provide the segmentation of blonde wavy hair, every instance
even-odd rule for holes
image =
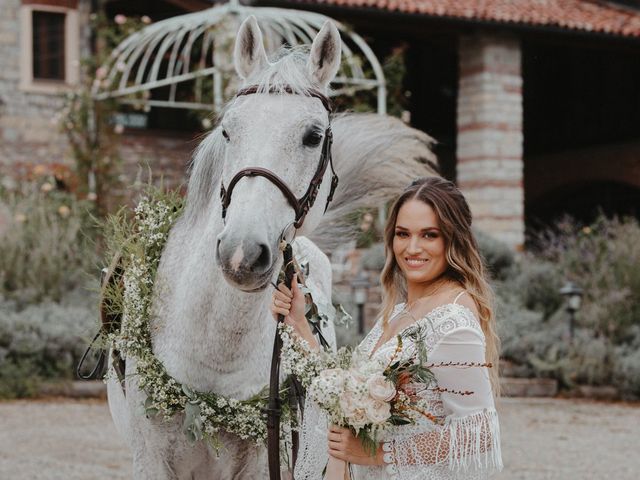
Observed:
[[[498,373],[499,351],[499,337],[497,336],[493,305],[494,296],[487,279],[486,269],[480,254],[476,240],[471,230],[472,216],[468,203],[458,188],[451,182],[439,177],[419,178],[411,183],[397,199],[391,208],[384,232],[385,252],[385,263],[381,276],[383,291],[382,315],[384,328],[388,325],[390,317],[395,305],[406,300],[407,292],[406,280],[396,261],[393,251],[393,243],[397,218],[400,208],[409,200],[419,200],[430,206],[436,214],[445,245],[445,253],[448,267],[444,274],[462,286],[475,302],[478,311],[480,324],[485,336],[486,344],[486,361],[491,363],[490,376],[492,387],[495,395],[499,395],[499,377]]]

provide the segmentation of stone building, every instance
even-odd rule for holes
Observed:
[[[382,57],[399,44],[405,45],[407,107],[413,125],[437,137],[443,174],[457,182],[471,203],[478,227],[518,248],[524,245],[526,229],[550,222],[560,213],[570,213],[588,222],[598,207],[609,213],[640,215],[640,4],[636,1],[566,0],[401,0],[257,0],[251,4],[315,10],[353,26]],[[6,172],[21,163],[69,161],[67,146],[51,122],[60,106],[60,94],[78,82],[78,58],[89,53],[91,40],[87,19],[94,2],[86,0],[2,0],[0,6],[0,167]],[[146,128],[126,128],[122,140],[124,157],[146,160],[152,168],[162,167],[175,182],[179,182],[198,134],[156,109],[150,114]],[[154,2],[114,0],[106,2],[107,14],[148,15],[154,20],[210,7],[207,0],[159,0]],[[55,49],[37,40],[38,22],[48,22],[64,31],[64,55],[57,50],[58,67],[48,70],[43,59]]]

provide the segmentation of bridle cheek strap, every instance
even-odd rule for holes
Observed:
[[[262,176],[279,188],[295,212],[294,228],[299,229],[302,225],[307,214],[314,204],[325,173],[328,165],[331,169],[332,175],[330,191],[325,206],[325,213],[333,198],[338,182],[338,177],[334,169],[332,162],[331,148],[333,139],[330,125],[325,132],[321,156],[318,166],[306,192],[299,200],[284,181],[274,173],[267,169],[259,167],[250,167],[239,171],[230,181],[227,189],[222,181],[220,193],[222,208],[222,214],[223,222],[226,218],[226,212],[231,200],[232,193],[239,180],[245,177],[251,177]]]

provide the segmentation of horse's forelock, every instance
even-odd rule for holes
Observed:
[[[247,85],[257,85],[259,93],[269,93],[282,94],[293,93],[304,96],[309,96],[309,92],[320,88],[312,79],[308,71],[307,66],[309,51],[309,46],[297,46],[292,48],[283,47],[274,57],[274,61],[247,81]]]

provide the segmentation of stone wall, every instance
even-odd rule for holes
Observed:
[[[37,165],[66,165],[73,170],[74,162],[67,140],[60,128],[61,115],[65,93],[75,87],[60,85],[46,93],[21,86],[20,59],[21,53],[21,30],[20,18],[21,0],[1,0],[0,6],[0,177],[7,175],[20,176]],[[114,201],[130,198],[133,191],[129,186],[148,182],[150,170],[155,182],[162,178],[166,186],[177,187],[185,182],[187,165],[197,142],[193,136],[170,132],[129,131],[117,138],[119,155],[124,160],[117,177],[123,189],[114,193]],[[80,32],[80,51],[83,58],[90,55],[90,0],[79,0],[78,5]],[[81,69],[78,63],[75,68]]]
[[[518,37],[483,34],[461,37],[459,47],[460,68],[457,113],[457,180],[472,209],[475,226],[517,249],[524,244],[524,212],[522,106],[521,52]]]
[[[170,132],[133,131],[120,136],[119,154],[123,161],[119,179],[123,186],[145,184],[151,181],[155,184],[162,182],[167,188],[177,188],[186,185],[186,175],[191,159],[192,153],[200,141],[193,135]]]
[[[65,138],[59,128],[59,113],[63,106],[64,94],[68,87],[61,86],[56,93],[43,93],[21,88],[20,58],[22,54],[20,39],[21,31],[20,12],[21,0],[1,0],[0,5],[0,167],[3,171],[11,171],[10,165],[17,163],[70,163],[70,152]],[[88,27],[89,1],[81,0],[78,5],[80,27],[80,50],[82,55],[87,55],[89,32]],[[72,66],[79,69],[81,65],[76,61]]]

